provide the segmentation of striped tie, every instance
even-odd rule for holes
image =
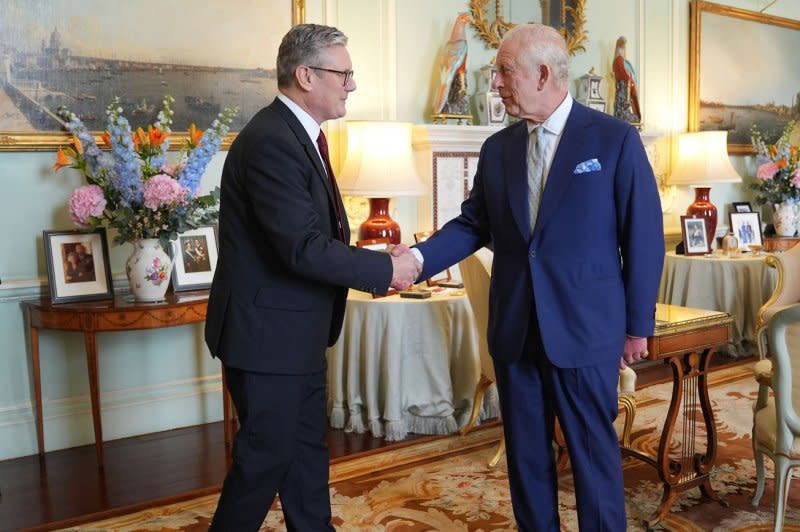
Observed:
[[[530,223],[531,233],[533,233],[540,205],[543,188],[544,160],[543,154],[544,148],[544,131],[541,125],[534,128],[529,137],[528,164],[528,198],[530,217]]]

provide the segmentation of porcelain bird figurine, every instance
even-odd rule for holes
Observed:
[[[436,91],[433,103],[433,114],[448,114],[465,115],[469,114],[469,108],[467,96],[466,64],[467,56],[467,41],[465,35],[465,27],[471,18],[465,13],[460,13],[456,19],[450,38],[446,45],[441,57],[439,86]]]

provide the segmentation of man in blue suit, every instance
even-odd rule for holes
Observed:
[[[522,120],[488,138],[482,148],[472,191],[456,217],[416,249],[424,260],[423,279],[433,275],[491,242],[494,252],[489,307],[488,344],[495,363],[507,449],[509,479],[515,516],[521,531],[559,531],[557,481],[552,444],[555,417],[561,423],[572,464],[580,528],[591,532],[626,530],[621,458],[613,422],[618,414],[617,397],[618,368],[646,355],[646,338],[653,333],[656,296],[665,251],[660,203],[654,176],[637,132],[631,125],[576,103],[568,93],[568,55],[563,37],[552,28],[537,24],[518,26],[507,34],[497,54],[497,74],[492,85],[499,91],[508,113]]]

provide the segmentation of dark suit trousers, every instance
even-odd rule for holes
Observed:
[[[541,532],[559,532],[557,485],[553,445],[554,415],[558,418],[567,443],[573,474],[580,530],[596,532],[616,532],[626,530],[626,522],[621,457],[613,423],[618,413],[617,396],[618,362],[580,368],[559,368],[552,365],[545,356],[539,341],[528,343],[539,347],[529,348],[520,360],[509,364],[496,364],[496,373],[507,448],[508,470],[514,514],[520,531]]]
[[[240,428],[234,440],[232,465],[226,477],[210,531],[258,531],[278,492],[289,531],[332,531],[329,492],[329,453],[326,442],[326,371],[305,375],[286,375],[264,374],[225,367],[226,379],[239,420]]]

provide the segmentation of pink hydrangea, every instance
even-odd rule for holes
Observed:
[[[160,167],[160,171],[170,176],[175,177],[180,169],[180,165],[176,163],[165,163]]]
[[[168,175],[164,174],[159,174],[152,177],[145,183],[143,192],[144,196],[144,204],[148,209],[155,210],[184,200],[187,195],[187,190],[180,185],[177,181]]]
[[[758,167],[757,172],[757,178],[763,181],[771,180],[780,169],[775,162],[770,161],[763,164]]]
[[[791,181],[792,185],[796,188],[800,188],[800,167],[798,167],[794,172],[791,177]]]
[[[83,228],[87,228],[90,226],[89,221],[89,217],[101,217],[106,206],[107,202],[100,187],[96,185],[88,185],[77,188],[70,197],[69,202],[69,209],[70,217],[77,226]]]

